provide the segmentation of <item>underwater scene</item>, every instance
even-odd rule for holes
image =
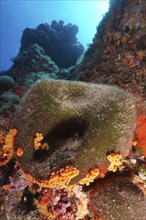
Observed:
[[[1,0],[0,5],[0,149],[0,220],[146,220],[146,0],[125,0],[67,1],[63,0],[49,1],[31,1]]]

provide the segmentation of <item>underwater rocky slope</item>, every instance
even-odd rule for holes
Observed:
[[[82,45],[77,43],[76,34],[78,30],[76,25],[64,25],[62,21],[53,21],[51,25],[41,24],[35,29],[25,29],[22,38],[20,51],[14,60],[11,68],[0,76],[0,99],[1,103],[0,108],[0,220],[7,220],[124,220],[145,220],[146,204],[146,106],[146,26],[145,22],[146,16],[146,4],[144,0],[110,0],[110,9],[105,15],[97,28],[97,33],[94,37],[93,42],[89,47],[80,63],[75,63],[83,51]],[[70,63],[65,59],[59,59],[61,46],[65,54],[72,45],[77,46],[78,54]],[[57,39],[57,52],[50,47],[50,40],[55,44]],[[67,48],[63,45],[62,36],[69,43]]]
[[[84,58],[73,74],[73,79],[83,81],[98,83],[102,83],[106,84],[117,85],[121,87],[134,93],[140,94],[146,99],[146,84],[145,86],[146,78],[146,24],[145,20],[146,12],[146,3],[144,0],[138,1],[137,0],[133,1],[122,0],[118,1],[114,0],[110,2],[110,10],[107,12],[97,28],[97,33],[94,38],[93,43],[89,47],[85,54]],[[70,74],[68,77],[70,80],[72,77]]]

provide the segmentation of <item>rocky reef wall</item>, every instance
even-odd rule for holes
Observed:
[[[34,44],[38,44],[41,48],[42,47],[46,55],[50,57],[59,67],[64,68],[71,67],[69,66],[75,65],[76,62],[78,57],[83,53],[84,49],[83,45],[79,42],[78,41],[76,35],[78,33],[79,29],[77,25],[74,25],[70,23],[66,25],[64,25],[64,21],[60,20],[58,23],[56,20],[53,20],[51,24],[52,25],[46,24],[41,24],[37,27],[35,29],[27,28],[23,31],[23,34],[21,40],[21,45],[19,53],[21,53],[27,49],[29,47]]]
[[[146,78],[146,21],[146,4],[145,0],[136,0],[132,1],[126,0],[110,0],[110,6],[109,10],[105,15],[97,28],[97,32],[93,40],[93,42],[89,47],[81,63],[76,68],[74,73],[69,75],[68,79],[74,79],[82,81],[115,85],[117,85],[133,93],[142,95],[142,97],[146,97],[146,84],[145,86]]]

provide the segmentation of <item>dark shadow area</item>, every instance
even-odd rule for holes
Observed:
[[[61,149],[67,147],[69,148],[70,145],[74,145],[74,147],[77,147],[83,138],[83,137],[86,133],[87,129],[89,126],[89,121],[85,119],[77,118],[73,118],[66,121],[64,121],[56,125],[54,129],[45,136],[42,142],[42,144],[44,143],[48,143],[49,146],[47,150],[39,150],[35,151],[34,156],[34,160],[40,162],[44,161],[45,160],[55,152],[56,150]]]
[[[18,206],[17,208],[20,210],[22,210],[24,214],[27,214],[32,211],[36,209],[35,205],[34,204],[34,195],[29,191],[28,187],[26,187],[22,196],[21,201]]]

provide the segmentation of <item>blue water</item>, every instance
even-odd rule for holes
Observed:
[[[18,1],[10,0],[1,0],[0,3],[0,71],[9,69],[8,68],[12,65],[11,58],[16,56],[19,50],[21,37],[23,30],[27,27],[31,28],[35,28],[41,23],[47,23],[51,24],[51,20],[63,20],[65,25],[66,24],[70,23],[78,25],[79,29],[79,33],[77,34],[78,40],[83,44],[86,50],[88,44],[92,43],[92,40],[96,32],[96,27],[99,23],[103,16],[108,10],[108,0],[76,0],[72,1],[68,0],[65,1],[61,0],[55,1],[51,0],[45,1],[36,1],[16,0]]]

